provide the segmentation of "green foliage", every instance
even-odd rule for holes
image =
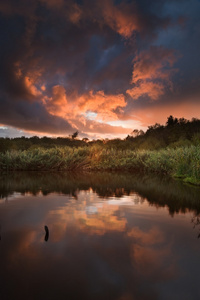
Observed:
[[[125,140],[118,139],[108,140],[109,139],[92,141],[74,139],[78,136],[78,131],[74,133],[74,138],[52,138],[46,137],[40,138],[36,136],[29,138],[24,137],[11,139],[7,138],[0,138],[0,170],[66,170],[83,169],[106,170],[134,170],[152,171],[158,173],[167,173],[173,176],[184,178],[185,181],[197,184],[200,183],[200,120],[196,119],[189,121],[183,118],[179,119],[170,116],[167,121],[165,126],[156,123],[155,125],[149,127],[146,133],[135,129],[132,136],[128,136]]]
[[[40,170],[44,171],[46,170],[57,171],[81,169],[104,170],[136,170],[149,171],[157,173],[165,173],[173,176],[185,178],[188,182],[195,183],[200,183],[200,145],[192,145],[189,147],[180,147],[175,149],[167,148],[156,151],[144,150],[134,151],[136,150],[127,150],[111,148],[109,149],[105,148],[100,145],[94,145],[90,147],[81,147],[77,148],[65,147],[57,147],[49,149],[38,148],[21,151],[8,151],[4,153],[0,153],[0,170]]]
[[[85,154],[88,152],[87,148],[79,148],[79,149],[67,147],[60,148],[55,148],[47,149],[39,148],[31,149],[23,151],[9,151],[0,154],[0,169],[3,170],[60,170],[80,168],[87,165],[88,155]]]

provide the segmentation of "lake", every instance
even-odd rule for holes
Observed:
[[[200,259],[200,188],[187,185],[180,181],[160,176],[125,173],[53,173],[35,173],[18,172],[0,175],[0,300],[24,299],[29,300],[35,299],[94,299],[125,300],[136,299],[169,300],[200,299],[200,285],[199,281]]]

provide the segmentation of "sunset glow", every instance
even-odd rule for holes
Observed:
[[[198,0],[189,1],[183,0],[180,5],[177,1],[113,0],[94,1],[90,0],[42,0],[20,1],[9,0],[0,2],[0,32],[2,40],[2,45],[0,49],[1,58],[0,105],[0,136],[42,135],[53,136],[68,136],[78,129],[80,138],[124,138],[136,128],[146,130],[148,126],[157,122],[164,125],[169,115],[189,119],[193,117],[200,118],[200,78],[199,39],[200,21],[199,16],[200,4]]]

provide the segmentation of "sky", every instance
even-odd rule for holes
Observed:
[[[1,40],[0,55],[0,136],[4,137],[27,136],[68,136],[78,130],[80,138],[86,137],[90,139],[105,138],[124,138],[135,129],[145,129],[156,123],[165,124],[169,115],[180,118],[200,118],[200,0],[194,0],[79,0],[2,0],[0,4],[0,36]]]

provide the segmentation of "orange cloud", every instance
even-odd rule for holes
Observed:
[[[86,123],[84,127],[80,125],[76,128],[80,130],[83,130],[89,137],[97,139],[100,138],[110,138],[119,137],[123,138],[132,131],[132,128],[125,128],[121,126],[112,126],[108,124],[92,121],[86,121]],[[95,137],[94,135],[95,133]]]
[[[79,97],[74,97],[73,101],[68,101],[67,98],[66,91],[64,87],[60,85],[57,85],[52,88],[52,96],[50,97],[44,96],[43,102],[45,106],[49,113],[65,118],[66,117],[74,119],[73,118],[78,116],[83,119],[83,114],[85,118],[88,111],[97,114],[97,119],[106,120],[113,120],[117,119],[117,115],[115,111],[117,109],[122,110],[122,108],[126,106],[124,95],[120,94],[116,95],[105,95],[103,91],[99,91],[95,93],[92,91]]]
[[[175,62],[175,58],[173,53],[171,50],[165,49],[162,47],[151,47],[149,51],[144,51],[137,55],[133,62],[134,62],[134,66],[132,79],[132,83],[136,83],[140,80],[144,80],[163,79],[168,80],[172,72],[171,68]],[[168,67],[165,69],[163,68]]]
[[[69,113],[68,109],[68,105],[67,107],[68,102],[67,100],[66,91],[64,87],[60,85],[57,85],[52,88],[52,96],[50,97],[45,96],[43,99],[43,102],[46,108],[50,114],[65,118],[64,117]]]
[[[130,10],[130,5],[126,4],[127,3],[122,3],[119,5],[114,5],[113,1],[111,1],[105,0],[107,1],[103,1],[103,14],[104,20],[113,30],[117,32],[124,37],[127,38],[131,37],[134,31],[138,30],[140,29],[139,22],[136,10],[136,7],[134,11],[134,12]]]
[[[45,89],[44,83],[41,87],[41,79],[43,71],[43,69],[41,68],[37,68],[35,71],[34,69],[27,72],[23,69],[22,64],[20,61],[18,61],[13,64],[14,71],[14,75],[18,85],[24,86],[23,87],[24,89],[27,97],[33,99],[42,95],[42,91],[46,90]]]
[[[97,113],[97,119],[101,119],[105,121],[110,120],[108,121],[117,119],[117,115],[115,112],[116,108],[117,109],[123,110],[121,109],[126,106],[126,104],[125,99],[123,94],[113,95],[106,95],[105,96],[104,91],[99,91],[95,93],[91,90],[88,95],[84,95],[79,98],[79,103],[78,105],[81,113],[85,113],[89,111]]]
[[[126,91],[126,93],[130,95],[133,99],[138,99],[140,96],[147,95],[153,100],[157,100],[164,92],[164,85],[161,83],[156,83],[149,81],[143,81],[145,82],[140,82],[138,85],[133,88]]]
[[[25,85],[26,87],[29,92],[32,96],[39,96],[41,95],[41,91],[37,89],[38,88],[34,85],[35,83],[35,82],[34,78],[27,76],[26,75],[24,79]]]
[[[52,87],[51,96],[43,96],[42,100],[44,105],[46,109],[51,115],[58,116],[68,121],[69,124],[81,132],[82,131],[89,135],[92,133],[101,134],[127,134],[132,130],[129,128],[124,128],[121,126],[112,126],[105,123],[118,119],[118,114],[126,105],[125,99],[124,95],[120,94],[116,95],[107,95],[102,91],[95,92],[91,90],[88,94],[84,94],[81,96],[76,96],[78,95],[68,97],[66,90],[63,86],[59,85]],[[43,89],[43,86],[40,87]]]
[[[171,76],[176,70],[172,68],[175,61],[175,57],[172,51],[161,47],[154,47],[156,46],[150,48],[150,50],[141,52],[133,61],[134,65],[132,77],[132,82],[135,86],[133,88],[126,91],[133,99],[137,99],[141,96],[145,95],[149,96],[153,100],[157,100],[160,96],[164,94],[166,88],[172,89],[172,83],[170,79]]]

